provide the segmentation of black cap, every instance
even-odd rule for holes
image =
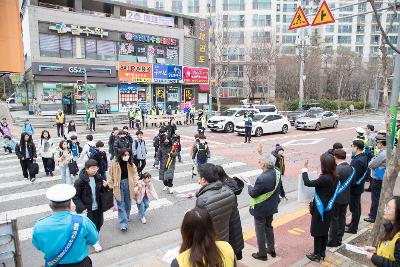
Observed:
[[[373,131],[374,131],[374,125],[370,124],[368,124],[367,127],[367,129],[369,129]]]

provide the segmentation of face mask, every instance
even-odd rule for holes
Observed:
[[[129,156],[123,156],[122,160],[126,162],[129,160]]]

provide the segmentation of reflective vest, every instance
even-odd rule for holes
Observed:
[[[142,121],[142,116],[141,111],[137,111],[135,114],[135,120],[140,121]]]
[[[163,114],[163,110],[160,109],[159,111],[159,115],[162,116]]]
[[[89,114],[89,118],[95,118],[96,116],[96,112],[94,111],[90,111]]]
[[[157,112],[156,113],[156,109],[152,109],[151,111],[151,115],[154,116],[155,116]]]
[[[64,113],[59,114],[59,112],[56,116],[56,123],[60,124],[64,124],[65,120]]]
[[[135,115],[135,111],[129,111],[128,114],[129,118],[132,119],[133,119]]]
[[[198,123],[200,123],[202,128],[206,128],[207,124],[206,116],[204,114],[202,115],[198,118]]]
[[[396,133],[395,137],[398,141],[400,137],[400,127],[396,132]]]
[[[221,267],[222,266],[227,267],[234,266],[235,258],[234,252],[231,246],[228,242],[222,241],[216,241],[216,244],[221,253],[222,263]],[[181,253],[176,257],[179,267],[193,267],[190,263],[190,249],[187,250]]]
[[[364,147],[368,147],[369,143],[368,138],[367,137],[363,135],[364,136],[357,136],[357,139],[361,140],[364,144]]]
[[[378,155],[380,151],[377,145],[375,143],[373,154],[374,152],[374,156]]]
[[[394,253],[395,249],[395,245],[397,241],[400,237],[400,232],[398,232],[391,240],[380,242],[377,248],[377,255],[385,258],[391,261],[395,261]]]
[[[277,169],[275,169],[276,178],[275,185],[274,189],[271,191],[258,196],[259,197],[254,198],[250,198],[250,206],[253,210],[256,205],[261,203],[269,199],[275,192],[279,184],[281,178],[281,174],[279,170]]]
[[[177,110],[176,108],[175,113],[177,115],[181,114],[181,112],[178,108]]]
[[[193,105],[190,109],[190,113],[195,113],[196,111],[195,107]]]

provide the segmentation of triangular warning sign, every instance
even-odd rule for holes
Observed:
[[[331,23],[335,22],[335,20],[325,0],[320,7],[313,21],[312,26],[314,26]]]
[[[300,5],[297,9],[297,10],[289,27],[289,30],[291,30],[304,27],[309,26],[309,23]]]

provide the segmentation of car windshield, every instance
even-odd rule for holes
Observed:
[[[236,110],[226,110],[222,112],[221,115],[222,116],[233,116],[236,112]]]
[[[321,115],[321,113],[309,112],[303,117],[314,118],[319,118]]]
[[[255,117],[254,115],[253,121],[254,121],[257,122],[255,121],[260,121],[266,116],[264,115],[256,115]]]

